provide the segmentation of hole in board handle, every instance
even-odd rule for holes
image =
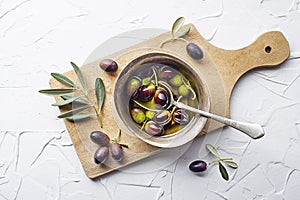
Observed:
[[[265,52],[269,54],[270,52],[271,54],[272,48],[270,46],[266,46],[265,48]]]

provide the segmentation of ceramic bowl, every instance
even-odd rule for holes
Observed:
[[[175,55],[161,52],[153,52],[142,55],[128,62],[128,65],[123,68],[117,79],[114,91],[114,112],[117,123],[120,128],[126,132],[132,134],[149,144],[159,147],[169,148],[183,145],[193,140],[201,132],[207,121],[207,119],[197,114],[193,115],[188,124],[178,131],[168,135],[158,136],[151,136],[141,129],[141,126],[137,124],[132,120],[129,109],[129,103],[130,97],[122,95],[126,89],[126,86],[134,71],[138,70],[141,65],[149,63],[156,63],[171,66],[184,75],[192,84],[192,86],[196,93],[198,102],[195,108],[201,109],[208,112],[210,107],[209,94],[206,85],[200,75],[199,70],[195,70],[196,66],[192,66],[182,59]]]

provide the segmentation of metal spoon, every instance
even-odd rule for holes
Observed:
[[[256,139],[263,137],[265,133],[263,128],[261,125],[257,124],[242,122],[227,118],[216,115],[213,114],[202,110],[197,109],[180,102],[176,102],[173,97],[173,94],[170,88],[167,83],[160,81],[159,83],[162,87],[166,89],[169,94],[170,99],[168,103],[165,107],[169,108],[173,105],[179,108],[180,108],[191,111],[192,112],[197,113],[204,117],[212,119],[219,122],[236,129],[246,134],[251,137],[251,138]]]

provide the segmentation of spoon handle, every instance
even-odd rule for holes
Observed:
[[[265,134],[264,130],[261,125],[257,124],[242,122],[230,119],[216,115],[191,107],[180,102],[174,102],[173,104],[179,108],[185,109],[195,113],[197,113],[207,118],[210,118],[214,120],[219,122],[236,129],[239,130],[254,139],[257,139],[261,137]]]

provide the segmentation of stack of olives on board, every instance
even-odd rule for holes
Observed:
[[[129,96],[129,112],[133,121],[140,126],[140,129],[152,136],[159,136],[172,134],[178,131],[190,122],[194,114],[169,104],[171,96],[172,95],[175,101],[180,101],[188,105],[193,106],[198,105],[198,99],[189,79],[174,67],[170,65],[155,63],[147,63],[139,66],[134,70],[127,81],[125,91],[128,98]],[[167,85],[172,92],[172,94],[167,90],[164,85]]]
[[[109,136],[106,134],[100,131],[94,131],[90,133],[90,139],[95,143],[101,146],[97,149],[94,155],[94,161],[96,164],[100,164],[105,162],[107,159],[109,155],[109,151],[110,152],[113,159],[117,161],[121,161],[123,159],[124,155],[123,149],[122,147],[124,144],[123,145],[119,143],[118,142],[116,139],[110,140]]]

